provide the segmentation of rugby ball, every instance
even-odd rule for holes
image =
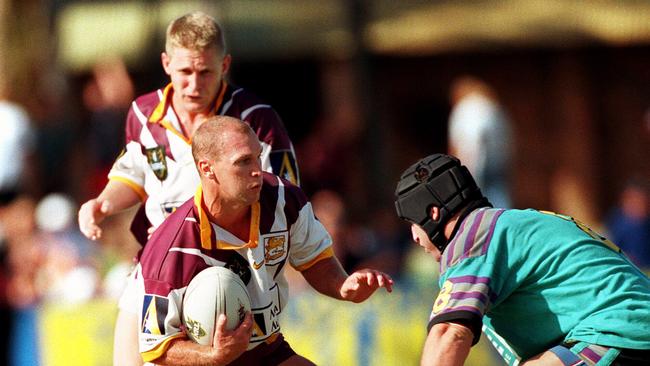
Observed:
[[[214,266],[199,272],[190,282],[184,294],[182,305],[182,321],[189,338],[200,345],[211,345],[218,315],[225,314],[227,318],[227,329],[231,330],[236,328],[243,320],[247,311],[251,311],[250,298],[245,285],[235,273],[224,267]]]

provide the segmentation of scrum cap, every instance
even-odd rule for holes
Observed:
[[[433,154],[422,159],[405,170],[397,184],[395,204],[398,216],[402,219],[421,226],[432,242],[442,253],[448,244],[443,232],[445,224],[457,213],[466,208],[475,208],[491,205],[481,192],[467,168],[461,164],[457,158],[442,154]],[[433,206],[440,207],[440,215],[438,220],[433,221],[429,212]]]

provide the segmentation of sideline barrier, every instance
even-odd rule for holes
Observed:
[[[49,305],[40,308],[40,333],[42,366],[112,366],[113,329],[117,313],[117,305],[111,301],[98,301],[76,306]]]
[[[283,315],[283,333],[295,350],[319,365],[414,365],[419,363],[420,350],[426,335],[426,326],[430,309],[428,304],[434,295],[395,290],[391,295],[382,290],[360,305],[327,298],[310,291],[292,299],[291,304]]]
[[[422,290],[399,285],[391,295],[382,290],[364,303],[356,304],[334,300],[317,294],[312,290],[292,295],[289,304],[283,313],[281,321],[284,335],[296,351],[322,366],[334,365],[367,366],[399,366],[419,364],[420,353],[426,334],[426,327],[431,305],[435,296],[434,289]],[[39,329],[41,344],[40,354],[43,366],[110,366],[112,359],[113,326],[117,312],[116,303],[108,301],[95,301],[89,304],[73,307],[54,305],[44,306],[39,311]],[[471,366],[489,366],[502,364],[494,356],[490,348],[485,344],[483,340],[473,349],[466,365]]]

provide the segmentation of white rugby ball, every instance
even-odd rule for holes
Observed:
[[[204,345],[211,345],[218,315],[225,314],[227,318],[227,329],[231,330],[236,328],[243,320],[246,312],[251,310],[250,298],[245,285],[235,273],[224,267],[214,266],[199,272],[190,282],[183,297],[182,312],[182,320],[189,338],[195,342]]]

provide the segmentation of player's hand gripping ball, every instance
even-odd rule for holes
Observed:
[[[214,266],[206,269],[197,274],[190,282],[183,297],[182,314],[182,321],[186,329],[186,333],[191,340],[202,345],[211,345],[215,329],[216,320],[220,314],[225,314],[227,318],[226,328],[230,330],[235,329],[244,319],[246,312],[251,311],[250,298],[245,285],[235,273],[224,267]]]

